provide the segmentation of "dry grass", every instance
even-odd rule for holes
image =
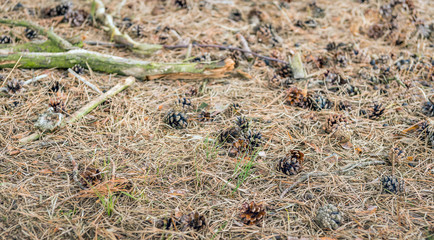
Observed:
[[[268,80],[273,70],[269,67],[240,62],[241,69],[252,75],[253,79],[245,80],[235,76],[212,81],[160,80],[139,82],[93,111],[81,121],[24,146],[17,141],[33,132],[33,123],[47,108],[50,96],[47,91],[56,80],[64,86],[67,112],[72,113],[98,95],[62,70],[14,70],[11,77],[24,80],[46,73],[50,76],[25,87],[24,91],[0,99],[0,237],[4,239],[265,239],[299,237],[328,237],[344,239],[432,239],[434,232],[434,150],[415,136],[400,135],[401,131],[426,118],[421,112],[422,91],[432,96],[432,71],[433,41],[412,36],[415,28],[407,11],[400,12],[400,30],[406,31],[406,45],[394,46],[386,39],[373,40],[361,32],[379,20],[379,9],[385,2],[372,0],[368,3],[347,0],[337,1],[318,0],[317,5],[325,9],[326,17],[317,19],[318,28],[304,30],[294,26],[295,21],[309,17],[308,2],[294,0],[288,9],[280,9],[277,2],[265,2],[259,8],[267,13],[284,42],[275,47],[255,42],[249,43],[252,50],[268,56],[276,49],[286,56],[298,50],[306,63],[310,56],[332,56],[324,49],[330,41],[352,43],[367,57],[359,63],[350,60],[348,66],[317,68],[313,62],[306,64],[308,74],[314,74],[313,78],[295,83],[297,87],[325,91],[328,98],[336,103],[344,99],[351,104],[352,110],[343,112],[351,121],[353,147],[344,148],[322,129],[326,118],[337,109],[314,111],[286,106],[281,89],[268,88]],[[239,46],[235,30],[247,37],[254,32],[246,19],[254,2],[237,0],[233,6],[222,3],[214,4],[214,9],[199,10],[199,2],[189,0],[191,10],[168,10],[162,15],[150,16],[155,1],[127,0],[121,14],[132,18],[133,22],[142,24],[144,35],[140,41],[158,44],[158,35],[154,31],[157,26],[169,26],[183,37],[196,41]],[[191,98],[194,107],[207,102],[210,112],[233,102],[242,105],[240,113],[223,117],[213,122],[190,121],[189,128],[182,130],[171,129],[163,123],[163,115],[192,86],[200,88],[202,93]],[[214,142],[217,132],[232,124],[240,114],[252,120],[252,128],[261,131],[265,140],[260,156],[229,158],[227,150]],[[406,89],[394,82],[375,86],[388,92],[383,95],[358,74],[361,70],[378,76],[369,64],[369,57],[394,54],[397,60],[401,53],[404,60],[416,53],[429,63],[419,71],[395,73],[410,87]],[[387,161],[390,149],[396,145],[402,146],[409,158],[395,166],[383,165],[358,168],[343,174],[308,179],[280,199],[280,194],[303,174],[316,171],[333,172],[349,164],[377,160]],[[156,229],[154,221],[179,212],[186,213],[197,211],[206,216],[208,226],[201,232]],[[72,178],[73,167],[67,152],[72,154],[82,172],[89,167],[101,169],[104,183],[96,191],[81,190]],[[345,215],[346,222],[336,231],[322,231],[313,220],[319,207],[329,203],[338,206]],[[355,96],[326,90],[323,72],[334,67],[352,80],[351,84],[361,89],[361,94]],[[267,208],[265,220],[256,226],[242,226],[238,212],[244,201],[264,202]],[[305,154],[304,168],[298,175],[290,177],[276,171],[277,160],[293,149],[300,150]],[[55,31],[65,37],[82,36],[88,40],[108,42],[109,38],[102,30],[89,26],[70,28],[65,22],[54,26]],[[393,172],[406,183],[406,192],[398,195],[381,193],[380,178]],[[23,10],[11,12],[14,1],[3,1],[0,5],[0,17],[26,18],[49,28],[51,20],[38,18]],[[102,90],[108,90],[123,77],[88,72],[84,75]],[[386,113],[378,120],[371,120],[359,115],[360,109],[368,109],[374,101],[386,105]],[[184,60],[187,49],[156,53],[148,60],[166,62]],[[434,1],[415,0],[419,17],[430,23],[434,14]],[[127,179],[134,185],[126,194],[107,189],[105,183]],[[85,46],[89,49],[125,57],[135,57],[125,49]],[[229,53],[212,49],[192,49],[192,56],[199,56],[208,51],[216,60],[224,57]],[[28,8],[55,5],[54,1],[23,1]],[[232,8],[242,11],[244,21],[236,22],[227,19]],[[0,34],[22,34],[22,29],[2,26]],[[191,120],[196,118],[197,114],[191,109],[187,114]],[[74,1],[75,5],[89,9],[82,1]],[[3,69],[0,73],[6,77],[12,69]],[[167,44],[176,44],[176,38],[170,37]],[[117,4],[107,4],[112,11]]]

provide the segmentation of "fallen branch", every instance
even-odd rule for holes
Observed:
[[[287,188],[281,193],[280,198],[282,198],[290,191],[301,183],[307,180],[312,177],[319,177],[336,174],[334,175],[340,175],[353,169],[359,167],[364,167],[374,165],[382,165],[386,163],[383,161],[370,161],[368,162],[361,162],[353,164],[350,164],[336,171],[332,172],[311,172],[303,175],[298,178],[292,185]]]
[[[79,80],[89,87],[93,90],[100,94],[102,94],[102,91],[97,87],[88,81],[86,79],[75,72],[70,68],[68,68],[68,72],[74,76]]]
[[[218,62],[202,63],[157,63],[139,60],[128,59],[81,49],[58,53],[26,53],[0,54],[0,69],[5,68],[12,68],[21,57],[19,68],[60,68],[66,69],[71,68],[77,64],[84,65],[88,64],[94,71],[109,73],[116,73],[122,75],[135,77],[139,79],[155,79],[164,77],[170,79],[192,79],[215,78],[221,78],[226,73],[234,69],[234,62],[230,59]]]
[[[78,110],[74,113],[68,118],[64,121],[62,121],[59,125],[60,128],[68,124],[72,124],[82,118],[103,102],[109,98],[117,94],[132,85],[136,80],[132,77],[127,77],[123,82],[119,83],[115,86],[105,93],[99,96]],[[38,139],[41,137],[44,132],[39,133],[34,133],[27,137],[23,138],[19,140],[20,144],[24,144]]]
[[[95,6],[95,18],[101,22],[102,22],[109,32],[111,37],[113,38],[114,42],[126,45],[130,49],[135,52],[146,55],[149,55],[157,51],[162,49],[164,47],[161,45],[140,43],[133,40],[129,35],[125,33],[121,33],[121,32],[116,26],[113,21],[112,15],[108,14],[105,9],[104,3],[100,0],[94,0],[93,2]]]
[[[73,45],[53,32],[52,29],[48,30],[36,24],[27,21],[21,20],[1,19],[0,18],[0,23],[2,24],[6,24],[14,26],[18,26],[30,28],[37,31],[40,34],[45,36],[59,47],[65,50],[71,50],[75,48]]]

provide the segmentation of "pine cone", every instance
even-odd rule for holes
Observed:
[[[193,212],[187,215],[183,215],[181,218],[181,222],[185,223],[185,225],[189,228],[191,228],[197,231],[201,230],[202,228],[206,227],[206,220],[204,216],[199,214],[198,212]]]
[[[176,102],[175,104],[179,106],[183,109],[190,109],[192,108],[192,104],[190,99],[183,97],[184,98],[179,98]]]
[[[249,131],[247,134],[247,135],[246,139],[250,149],[253,150],[260,147],[262,144],[262,134],[259,132],[255,132]]]
[[[386,176],[381,179],[382,186],[383,188],[383,192],[387,193],[391,193],[396,194],[404,191],[404,183],[403,181],[399,181],[395,176]]]
[[[82,26],[84,22],[88,19],[89,14],[86,11],[82,10],[72,10],[70,11],[69,11],[65,14],[64,21],[68,22],[72,27],[77,27]]]
[[[238,139],[241,135],[241,129],[238,127],[230,127],[220,132],[218,136],[218,139],[220,143],[231,143]]]
[[[246,132],[248,131],[250,126],[250,122],[243,116],[241,117],[237,117],[236,122],[235,122],[237,126],[241,129],[242,132]]]
[[[58,81],[55,81],[51,87],[50,87],[49,91],[53,92],[51,93],[57,92],[63,88]]]
[[[198,88],[194,86],[191,86],[184,94],[185,96],[190,97],[197,96],[199,92]]]
[[[381,116],[385,111],[385,109],[382,104],[380,104],[374,103],[373,107],[369,109],[369,113],[368,118],[374,120],[376,120],[380,118]]]
[[[351,105],[347,102],[339,102],[338,106],[337,104],[337,109],[340,111],[347,111],[347,112],[352,110],[352,109]]]
[[[46,8],[42,9],[42,17],[49,17],[49,18],[53,17],[62,16],[66,14],[71,8],[72,10],[72,3],[70,2],[64,2],[58,5],[53,8]]]
[[[231,157],[235,157],[240,153],[244,153],[249,150],[249,145],[248,143],[245,139],[241,138],[240,138],[233,142],[232,142],[231,146],[229,150],[229,154],[227,154]]]
[[[310,102],[309,97],[307,93],[306,94],[301,90],[296,87],[292,87],[287,90],[286,104],[291,106],[303,108],[307,108],[310,106]]]
[[[361,90],[357,87],[349,84],[350,85],[347,85],[346,91],[348,95],[353,96],[361,94]]]
[[[427,141],[428,145],[431,145],[432,148],[434,148],[434,125],[432,122],[428,121],[425,121],[421,123],[418,128],[419,137],[424,140]]]
[[[29,39],[30,40],[31,40],[37,37],[37,32],[35,30],[28,28],[26,28],[25,31],[25,37]]]
[[[273,35],[272,28],[271,24],[260,24],[254,29],[257,37],[257,41],[261,43],[266,43],[266,44],[271,42],[273,38]]]
[[[187,9],[188,7],[187,0],[174,0],[173,5],[174,3],[174,6],[180,9]]]
[[[281,66],[276,70],[276,74],[283,78],[288,78],[293,77],[293,73],[292,70],[289,65],[283,65]]]
[[[315,219],[317,223],[322,229],[329,230],[336,230],[343,222],[343,216],[342,214],[337,207],[331,204],[322,207],[318,209],[317,214]]]
[[[200,114],[199,112],[198,119],[201,122],[211,122],[216,120],[216,117],[221,113],[218,111],[210,112],[202,110]]]
[[[1,36],[0,39],[0,44],[8,44],[12,43],[12,41],[10,37],[8,36]]]
[[[188,119],[181,113],[170,110],[166,115],[164,119],[164,122],[173,128],[178,129],[183,129],[187,127],[188,125]]]
[[[283,81],[282,77],[278,76],[280,75],[275,74],[270,78],[269,79],[268,83],[271,88],[276,88],[280,87]]]
[[[102,180],[102,176],[100,170],[94,168],[88,167],[85,172],[80,175],[80,181],[83,187],[88,188],[99,184]]]
[[[406,154],[405,150],[402,149],[398,147],[393,147],[390,152],[389,156],[389,160],[390,162],[394,161],[398,163],[403,162],[406,158]]]
[[[21,81],[15,80],[17,79],[13,79],[7,83],[6,87],[8,91],[9,92],[13,94],[18,92],[22,89],[22,85]]]
[[[334,104],[327,98],[318,93],[311,97],[309,102],[310,104],[310,108],[313,110],[320,111],[324,109],[330,109],[332,108]]]
[[[333,114],[328,117],[325,124],[324,129],[326,133],[331,133],[335,132],[338,128],[343,127],[345,127],[348,122],[349,124],[349,119],[344,116],[340,114]]]
[[[49,107],[51,107],[55,113],[65,113],[65,106],[64,102],[60,99],[56,98],[51,98],[49,102]]]
[[[422,109],[423,114],[424,114],[429,117],[434,117],[434,102],[430,101],[428,101],[424,103]]]
[[[229,18],[230,19],[236,22],[242,21],[243,20],[242,15],[242,13],[237,9],[232,9],[230,13]]]
[[[266,214],[266,212],[262,204],[256,204],[253,200],[250,204],[246,202],[242,204],[241,213],[241,219],[245,225],[253,225],[258,223],[262,220],[263,220]]]
[[[79,74],[83,74],[84,72],[84,67],[80,66],[82,65],[77,64],[73,66],[72,69],[75,73]]]
[[[280,160],[277,167],[278,171],[280,171],[287,175],[295,175],[301,170],[304,159],[304,155],[302,152],[295,150],[291,150],[290,153],[281,159]]]

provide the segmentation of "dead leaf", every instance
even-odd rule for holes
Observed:
[[[39,171],[41,172],[39,173],[46,174],[51,174],[54,172],[48,169],[43,169]]]
[[[342,143],[340,144],[342,148],[346,149],[347,150],[352,149],[353,146],[351,142],[349,141],[350,142]]]

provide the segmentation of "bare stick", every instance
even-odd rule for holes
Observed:
[[[113,21],[113,16],[105,12],[105,7],[104,3],[100,0],[93,0],[96,8],[95,15],[96,19],[100,21],[109,31],[110,35],[116,43],[120,43],[125,45],[133,51],[139,53],[148,55],[162,49],[163,47],[162,45],[150,44],[140,43],[133,40],[129,35],[125,33],[121,33],[121,32],[116,26]]]
[[[1,19],[0,18],[0,23],[15,26],[20,26],[30,28],[38,31],[38,33],[45,36],[53,42],[60,47],[65,50],[70,50],[76,48],[70,43],[56,34],[50,29],[51,30],[48,30],[36,24],[27,21],[21,20]]]
[[[374,165],[381,165],[386,163],[383,161],[370,161],[368,162],[361,162],[353,164],[348,165],[342,168],[341,169],[330,173],[326,172],[311,172],[303,175],[298,178],[292,185],[287,188],[281,193],[280,198],[282,198],[290,191],[301,183],[307,180],[311,177],[320,177],[334,174],[339,175],[340,175],[353,169],[359,167],[364,167]]]
[[[70,68],[68,68],[68,72],[75,76],[75,77],[81,81],[89,87],[100,94],[102,94],[102,91],[97,87],[88,81],[83,77],[79,75]]]
[[[239,33],[236,35],[240,41],[242,46],[243,46],[243,49],[249,52],[251,52],[251,50],[249,46],[247,41],[242,34]],[[253,58],[252,54],[250,53],[244,53],[247,59],[249,59],[249,60]]]

